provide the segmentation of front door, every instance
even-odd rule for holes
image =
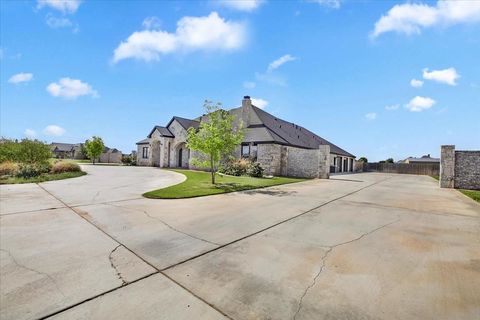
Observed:
[[[179,149],[178,162],[178,167],[182,167],[182,157],[183,149],[181,148]]]

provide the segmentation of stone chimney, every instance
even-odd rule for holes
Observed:
[[[252,105],[251,101],[250,96],[244,96],[242,102],[242,117],[243,127],[246,128],[250,125],[250,116],[252,109]]]

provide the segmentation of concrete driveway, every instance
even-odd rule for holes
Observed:
[[[347,175],[251,191],[184,200],[151,200],[140,198],[142,192],[182,181],[183,176],[171,172],[150,168],[84,166],[90,175],[64,181],[0,187],[1,203],[0,233],[1,259],[1,319],[38,319],[49,317],[63,319],[403,319],[472,319],[480,316],[480,205],[454,190],[440,189],[432,178],[422,176],[374,174]]]

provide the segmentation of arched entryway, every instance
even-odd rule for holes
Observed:
[[[175,156],[174,163],[176,167],[187,168],[189,167],[189,163],[190,151],[186,146],[186,143],[181,143],[176,146],[175,151]]]

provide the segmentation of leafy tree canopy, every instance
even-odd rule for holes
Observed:
[[[221,103],[214,104],[210,101],[206,100],[204,104],[207,115],[207,119],[201,122],[198,129],[192,128],[188,128],[187,147],[193,150],[199,151],[206,156],[206,160],[193,158],[193,162],[206,167],[210,167],[212,184],[215,184],[215,172],[217,171],[219,161],[233,152],[243,139],[243,125],[241,124],[235,128],[234,120],[234,116],[227,111],[221,109]]]

